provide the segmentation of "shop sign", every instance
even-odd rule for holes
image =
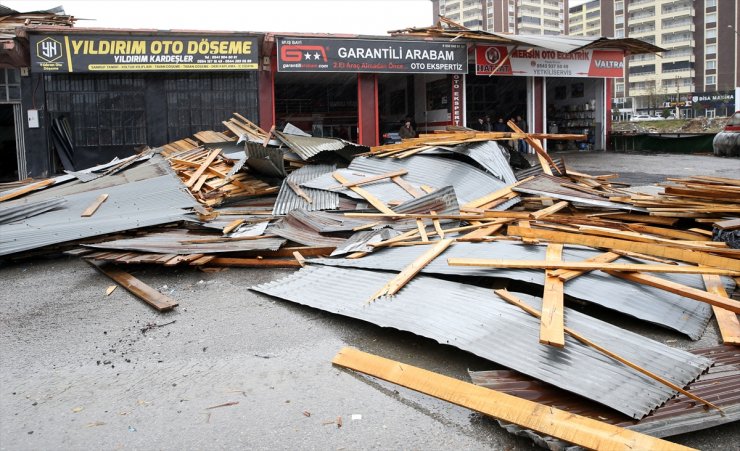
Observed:
[[[67,35],[31,35],[31,65],[33,71],[65,73],[74,72],[126,72],[228,70],[258,70],[258,39],[254,37],[208,36],[165,36],[95,35],[69,34]]]
[[[476,49],[476,75],[529,76],[552,77],[584,77],[617,78],[624,77],[624,53],[620,50],[583,50],[571,53],[566,53],[540,48],[530,48],[524,49],[513,46],[488,46],[478,45]]]
[[[277,39],[277,60],[279,72],[352,72],[375,73],[430,73],[467,74],[467,45],[463,43],[456,43],[436,41],[402,41],[355,39],[307,38],[284,37]]]
[[[463,119],[463,84],[464,76],[457,74],[451,75],[452,83],[452,100],[451,123],[455,126],[464,126]]]
[[[690,99],[695,103],[700,103],[704,102],[711,103],[723,103],[734,104],[735,100],[735,91],[715,91],[713,92],[694,93]]]

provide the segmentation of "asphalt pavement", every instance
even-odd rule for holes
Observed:
[[[345,345],[465,380],[468,370],[496,369],[496,364],[434,341],[274,299],[247,290],[251,286],[289,275],[291,270],[233,269],[208,274],[188,267],[127,266],[136,277],[180,301],[173,312],[157,313],[121,288],[106,296],[111,281],[78,259],[64,256],[0,263],[0,449],[402,449],[534,449],[532,441],[511,435],[487,417],[397,386],[333,367],[329,361]],[[740,178],[740,160],[684,155],[648,155],[578,152],[561,154],[572,169],[592,173],[618,173],[637,184],[653,183],[669,176],[706,175]],[[692,348],[716,345],[716,328],[711,324],[701,341],[693,342],[677,334],[623,317],[607,317],[610,321],[676,347]],[[678,443],[703,449],[737,449],[738,423],[670,438]],[[595,315],[614,315],[596,310]]]

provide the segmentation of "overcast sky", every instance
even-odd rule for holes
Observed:
[[[202,0],[106,0],[36,0],[8,1],[0,0],[1,4],[22,12],[47,9],[62,5],[66,13],[80,19],[75,25],[79,27],[143,28],[254,31],[281,31],[368,34],[384,35],[389,30],[432,25],[432,4],[430,0]]]

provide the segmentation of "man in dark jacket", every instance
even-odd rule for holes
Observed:
[[[411,121],[407,120],[401,128],[400,127],[399,134],[401,139],[406,139],[415,138],[416,136],[416,132],[412,126]]]

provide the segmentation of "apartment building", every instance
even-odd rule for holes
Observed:
[[[557,35],[566,34],[565,24],[567,23],[567,0],[433,0],[434,22],[440,14],[471,29],[505,33],[543,35]]]
[[[652,43],[668,50],[661,55],[640,55],[627,58],[626,78],[614,80],[614,99],[635,110],[658,111],[667,107],[680,107],[685,115],[699,115],[726,114],[735,107],[735,88],[740,86],[738,52],[738,17],[740,13],[737,1],[700,0],[595,0],[569,8],[568,33],[572,35],[589,36],[630,37]]]

